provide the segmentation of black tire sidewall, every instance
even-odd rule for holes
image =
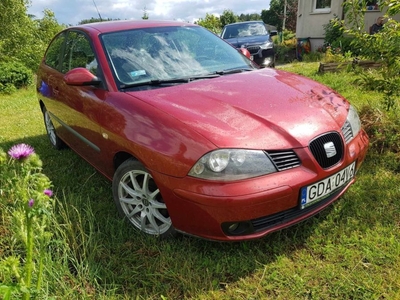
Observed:
[[[49,132],[47,125],[46,118],[46,112],[49,118],[51,117],[48,114],[46,107],[43,107],[42,111],[43,115],[43,119],[47,135],[51,145],[57,150],[59,150],[65,147],[65,143],[60,139],[54,129],[55,137],[55,143],[51,140]]]

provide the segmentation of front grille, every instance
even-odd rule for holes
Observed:
[[[340,135],[336,132],[332,132],[325,134],[316,138],[309,144],[309,148],[312,153],[314,157],[322,168],[326,169],[331,167],[338,163],[342,159],[343,155],[343,143]],[[325,147],[333,142],[334,149],[336,152],[333,156],[328,155],[328,151]]]
[[[303,209],[297,207],[281,212],[271,215],[252,220],[250,221],[252,225],[254,232],[262,231],[277,225],[286,223],[292,220],[300,217],[313,211],[318,211],[322,205],[323,206],[330,201],[338,196],[346,187],[346,185],[340,189],[321,201]]]
[[[267,50],[262,50],[262,56],[265,57],[270,57],[274,56],[274,50],[272,49],[265,49]]]
[[[349,122],[347,120],[342,127],[341,130],[344,137],[345,142],[346,144],[352,140],[353,136],[353,134],[351,126]]]
[[[259,46],[248,46],[246,47],[248,51],[249,51],[251,55],[257,54],[260,48]]]
[[[270,157],[278,171],[281,171],[299,166],[301,165],[300,160],[294,151],[290,150],[283,150],[281,151],[267,151],[268,156]]]

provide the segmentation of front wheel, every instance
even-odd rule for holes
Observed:
[[[120,165],[114,175],[112,187],[114,200],[120,215],[128,220],[136,228],[147,234],[163,238],[171,236],[175,234],[175,230],[172,224],[166,205],[163,200],[162,196],[154,180],[151,175],[141,163],[133,159],[129,159]]]

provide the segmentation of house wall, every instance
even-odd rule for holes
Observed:
[[[369,31],[370,26],[371,26],[375,23],[378,17],[383,16],[384,16],[385,12],[386,11],[382,11],[378,10],[378,11],[367,10],[365,14],[365,29],[368,33]],[[399,22],[400,22],[400,14],[393,16],[393,19]]]
[[[323,26],[336,16],[343,20],[343,10],[342,6],[343,0],[332,0],[330,9],[315,11],[313,9],[315,0],[298,0],[298,10],[296,32],[296,39],[310,38],[311,46],[311,51],[316,51],[318,47],[323,45],[325,32]],[[384,12],[377,10],[367,10],[365,14],[365,30],[369,33],[369,27],[373,25],[378,17],[384,15]],[[398,15],[393,18],[400,22],[400,15]]]
[[[323,26],[336,16],[342,18],[342,11],[341,1],[333,0],[331,4],[331,8],[325,11],[313,11],[314,4],[314,0],[298,0],[298,10],[296,31],[296,35],[297,39],[310,38],[311,46],[311,50],[314,51],[320,46],[323,45],[325,32]]]

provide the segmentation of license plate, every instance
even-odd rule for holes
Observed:
[[[301,189],[301,209],[305,208],[323,199],[340,188],[346,184],[354,177],[355,173],[355,161],[353,163],[340,171],[318,182],[308,186]]]

